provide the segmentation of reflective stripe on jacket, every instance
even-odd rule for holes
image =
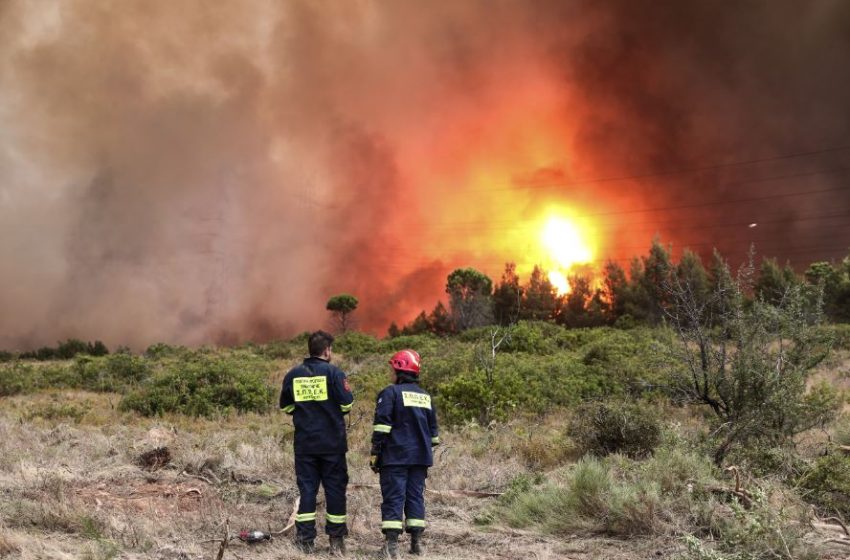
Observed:
[[[296,454],[332,454],[345,453],[347,449],[346,428],[343,416],[351,410],[353,398],[345,373],[321,358],[310,357],[304,360],[303,364],[292,369],[284,378],[280,399],[280,408],[292,415],[295,428],[294,449]]]
[[[412,465],[431,466],[433,462],[432,446],[439,443],[436,412],[430,395],[415,383],[401,383],[384,388],[378,396],[373,427],[372,446],[372,453],[380,456],[380,466],[401,465]]]

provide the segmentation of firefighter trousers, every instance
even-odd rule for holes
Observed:
[[[382,532],[406,530],[410,533],[422,532],[425,527],[425,507],[424,492],[428,466],[383,466],[380,470],[380,483],[383,501],[381,506],[382,522]]]
[[[296,539],[301,542],[312,542],[316,536],[316,504],[319,485],[323,485],[326,501],[326,517],[325,532],[331,536],[344,536],[348,534],[346,522],[346,492],[348,480],[347,464],[345,454],[324,455],[303,455],[295,454],[295,469],[300,498],[299,506],[296,516]]]

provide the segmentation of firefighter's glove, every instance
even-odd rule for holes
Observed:
[[[370,458],[369,464],[371,469],[374,473],[379,473],[380,469],[380,456],[372,454]]]

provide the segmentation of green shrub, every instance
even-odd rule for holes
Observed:
[[[481,518],[482,523],[501,519],[513,527],[540,526],[544,531],[556,534],[570,534],[578,531],[599,532],[614,536],[649,535],[658,533],[663,523],[661,517],[665,512],[658,489],[651,481],[639,480],[617,480],[609,464],[592,457],[581,459],[569,472],[566,481],[560,484],[552,482],[529,488],[526,480],[518,491],[510,491],[501,497],[495,506]]]
[[[550,354],[557,351],[556,338],[564,329],[557,325],[541,321],[522,321],[510,330],[510,335],[498,350],[506,352],[521,352],[533,354]]]
[[[792,447],[788,446],[783,447],[773,445],[770,441],[762,443],[755,441],[747,446],[734,449],[729,455],[728,462],[738,466],[752,475],[759,477],[775,476],[784,481],[789,482],[797,478],[806,468],[806,463]]]
[[[805,495],[806,499],[817,505],[826,514],[833,514],[836,510],[846,517],[850,517],[850,458],[835,454],[831,454],[820,458],[805,472],[801,476],[797,482],[799,486],[807,491]]]
[[[711,518],[706,523],[709,534],[713,536],[714,547],[702,549],[715,555],[707,558],[716,558],[742,560],[766,560],[770,558],[813,560],[820,557],[810,543],[803,539],[809,524],[808,512],[787,490],[767,484],[763,487],[751,487],[752,503],[746,507],[734,499],[722,509],[715,507]],[[711,506],[710,500],[703,505]]]
[[[272,341],[258,347],[256,351],[259,355],[271,359],[288,359],[292,357],[293,353],[290,344],[284,341]]]
[[[74,403],[56,402],[51,402],[46,404],[37,406],[33,406],[27,409],[23,416],[25,420],[30,421],[36,418],[41,418],[45,420],[69,420],[78,424],[91,408],[89,404],[79,405]]]
[[[150,375],[151,366],[144,358],[127,354],[113,354],[103,357],[77,356],[71,367],[73,387],[94,391],[123,393],[139,384]],[[62,386],[57,383],[54,387]]]
[[[555,335],[555,342],[560,349],[572,351],[578,350],[590,342],[597,339],[600,332],[608,333],[610,329],[601,328],[586,328],[562,329]]]
[[[518,406],[525,389],[519,377],[514,374],[495,374],[491,380],[485,372],[479,368],[458,375],[439,386],[437,403],[444,422],[449,425],[470,421],[474,421],[485,426],[494,420],[499,421],[505,420]]]
[[[614,328],[624,330],[634,329],[638,324],[638,322],[631,314],[627,313],[619,317],[618,317],[614,323]]]
[[[175,358],[178,357],[185,356],[191,352],[186,347],[180,346],[174,346],[161,342],[150,345],[144,352],[144,356],[151,359]]]
[[[587,403],[577,409],[568,429],[568,433],[583,451],[599,456],[604,456],[614,453],[619,453],[633,458],[649,456],[661,441],[661,428],[658,411],[646,404],[613,401]]]
[[[45,361],[57,359],[71,359],[78,355],[102,356],[109,353],[108,349],[103,342],[98,340],[94,342],[87,342],[77,339],[70,339],[58,343],[56,348],[46,347],[42,347],[34,351],[28,351],[20,354],[20,359],[34,359],[40,361]]]
[[[497,357],[498,372],[518,377],[522,387],[518,396],[525,412],[542,413],[554,408],[571,406],[585,399],[596,398],[619,393],[620,389],[613,378],[600,369],[587,368],[572,355],[561,353],[550,356],[505,355]]]
[[[60,359],[69,359],[73,358],[79,354],[88,354],[89,347],[86,343],[78,339],[70,339],[59,343],[57,347],[57,357]]]
[[[15,359],[15,354],[11,352],[3,350],[0,350],[0,363],[9,362]]]
[[[57,349],[45,346],[32,351],[27,351],[20,354],[21,359],[44,361],[58,359]]]
[[[635,471],[635,476],[651,481],[655,484],[663,496],[670,496],[676,499],[695,491],[702,487],[712,484],[716,476],[715,467],[707,457],[692,451],[684,449],[678,446],[665,446],[656,449],[651,457],[643,461],[634,463]]]
[[[564,535],[584,534],[602,534],[617,537],[671,535],[686,535],[688,550],[685,557],[694,559],[757,560],[772,558],[812,558],[811,549],[802,538],[807,529],[805,510],[792,494],[780,487],[748,487],[753,497],[751,507],[746,508],[735,500],[720,503],[709,489],[720,485],[714,477],[714,467],[708,458],[677,447],[664,447],[648,460],[636,461],[615,454],[603,460],[589,456],[544,481],[518,478],[496,502],[479,515],[477,522],[485,524],[502,522],[512,527],[534,527],[545,532]],[[710,537],[713,546],[706,545],[694,535]]]
[[[31,392],[37,389],[40,383],[40,377],[37,370],[33,365],[20,362],[12,362],[12,363],[0,365],[0,397],[9,396]]]
[[[105,359],[106,368],[109,374],[119,385],[128,386],[132,386],[142,382],[151,374],[151,364],[142,357],[124,353],[108,355]]]
[[[405,335],[392,338],[388,338],[381,341],[378,351],[390,354],[403,349],[414,349],[422,356],[424,361],[426,356],[437,354],[438,347],[444,342],[434,334],[409,335]],[[387,359],[390,359],[388,354]]]
[[[836,444],[841,445],[850,446],[850,414],[843,414],[838,418],[834,424],[834,429],[833,440]]]
[[[65,389],[82,388],[82,383],[77,368],[73,364],[69,364],[62,362],[43,365],[39,367],[39,389],[45,388],[56,389]],[[92,359],[81,355],[80,359]]]
[[[520,479],[516,487],[509,490],[497,500],[496,504],[479,517],[480,524],[501,521],[511,527],[522,528],[536,525],[550,532],[559,532],[559,528],[568,531],[585,525],[572,509],[572,502],[567,488],[550,482],[531,481],[530,479]],[[558,524],[553,524],[552,520],[557,520]],[[565,523],[571,524],[564,528]]]
[[[833,349],[840,350],[850,350],[850,324],[834,324],[821,326],[820,328],[829,332],[832,337],[833,343]]]
[[[335,351],[341,352],[353,359],[362,359],[367,355],[378,351],[380,347],[380,341],[373,337],[367,334],[355,331],[348,331],[336,337],[333,346]]]
[[[304,353],[307,354],[307,347],[308,341],[312,333],[309,331],[304,331],[289,340],[290,345],[296,348],[303,348]]]
[[[451,341],[444,341],[437,351],[430,350],[422,355],[422,369],[421,378],[423,383],[433,387],[450,380],[465,371],[472,369],[474,365],[473,349],[471,345],[458,343]],[[383,367],[389,357],[389,353],[380,357],[382,361],[379,366]]]
[[[172,412],[195,416],[212,416],[234,412],[268,412],[271,408],[274,391],[266,382],[272,366],[268,362],[247,356],[233,355],[225,357],[196,353],[184,361],[167,365],[161,372],[146,380],[137,388],[125,396],[120,405],[123,410],[133,410],[147,416],[152,416]]]

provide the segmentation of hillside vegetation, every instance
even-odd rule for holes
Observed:
[[[429,556],[436,558],[644,558],[648,556],[688,559],[845,558],[850,549],[839,520],[850,518],[850,457],[850,421],[841,413],[850,357],[850,330],[842,326],[812,327],[832,342],[829,353],[811,370],[801,397],[820,409],[819,422],[783,440],[750,438],[743,445],[732,445],[720,462],[715,455],[723,429],[711,408],[679,390],[684,368],[674,330],[662,327],[568,329],[551,323],[528,321],[508,327],[484,326],[443,338],[428,334],[379,339],[357,332],[344,333],[335,343],[336,361],[350,376],[356,399],[350,422],[352,558],[370,555],[379,544],[379,493],[367,464],[374,397],[386,382],[388,355],[401,348],[416,348],[423,356],[423,385],[434,394],[445,440],[429,479]],[[295,496],[290,420],[274,408],[282,376],[304,355],[305,336],[290,340],[235,348],[190,349],[158,344],[137,355],[126,352],[61,360],[14,359],[0,365],[0,558],[214,558],[225,528],[282,529],[290,516]],[[282,535],[268,544],[251,547],[233,541],[224,557],[267,558],[297,555]],[[161,448],[162,457],[150,465],[142,455]],[[502,495],[485,499],[461,490]]]

